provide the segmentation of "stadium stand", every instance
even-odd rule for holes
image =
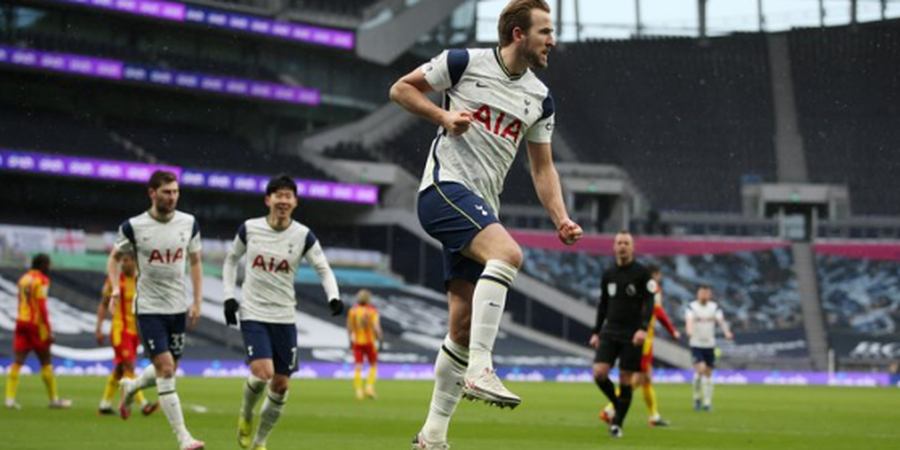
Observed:
[[[626,170],[649,197],[654,207],[662,211],[703,212],[738,212],[741,206],[740,185],[745,175],[766,181],[774,181],[775,167],[773,114],[765,37],[758,35],[738,35],[734,37],[711,39],[707,47],[695,40],[674,38],[569,44],[553,53],[551,69],[540,73],[551,89],[559,112],[565,112],[565,120],[558,120],[558,130],[565,135],[584,162],[618,165]],[[571,73],[582,73],[581,82],[572,82]]]
[[[210,57],[201,52],[189,52],[187,48],[175,45],[169,45],[161,39],[156,43],[152,37],[144,37],[142,41],[132,44],[114,40],[104,41],[80,39],[73,35],[61,36],[32,31],[18,30],[10,43],[19,46],[41,50],[117,59],[161,68],[182,70],[206,74],[228,75],[266,81],[280,81],[277,73],[265,67],[258,61],[241,61]]]
[[[263,174],[291,173],[296,177],[321,180],[331,180],[328,175],[297,157],[254,150],[252,146],[239,137],[221,130],[215,131],[208,131],[184,127],[153,125],[119,121],[110,127],[132,142],[163,161],[173,164],[195,168],[226,170]]]
[[[327,148],[324,152],[325,156],[336,159],[343,159],[367,162],[379,162],[378,158],[369,152],[360,144],[349,142],[343,142],[335,146]]]
[[[380,0],[344,0],[340,1],[318,0],[288,0],[287,4],[289,9],[302,12],[310,11],[327,13],[346,16],[361,17],[363,13],[364,9],[378,2]]]
[[[696,288],[703,283],[714,287],[718,299],[736,332],[787,329],[802,326],[801,313],[796,278],[792,271],[792,258],[789,249],[776,248],[772,250],[695,256],[681,255],[657,257],[640,257],[641,262],[659,264],[664,275],[665,308],[679,326],[683,325],[683,315],[686,307],[695,297]],[[591,305],[598,305],[600,292],[599,279],[603,271],[615,265],[614,256],[600,256],[577,252],[564,252],[524,247],[525,257],[524,272]]]
[[[817,274],[819,279],[820,297],[829,330],[855,333],[872,336],[900,336],[900,263],[893,261],[884,261],[818,254],[816,258]]]
[[[896,176],[898,165],[897,155],[900,130],[896,125],[900,117],[900,90],[894,65],[884,63],[900,59],[900,21],[861,25],[855,28],[838,27],[792,31],[789,35],[792,67],[800,125],[806,151],[811,181],[823,183],[839,183],[849,185],[853,212],[857,215],[900,215],[900,204],[884,193],[900,191],[900,180]]]
[[[64,113],[15,107],[0,106],[0,146],[12,150],[21,150],[68,155],[77,155],[122,160],[131,160],[135,157],[130,154],[112,140],[108,131],[92,120],[78,119]]]

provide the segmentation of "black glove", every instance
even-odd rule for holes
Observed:
[[[336,316],[341,315],[344,310],[344,306],[343,302],[339,299],[331,299],[329,302],[329,306],[332,312],[331,316]]]
[[[226,323],[226,325],[238,325],[237,315],[239,308],[239,303],[234,299],[232,298],[225,301],[224,306],[224,312]]]

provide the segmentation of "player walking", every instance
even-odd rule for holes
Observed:
[[[371,292],[366,289],[358,291],[357,298],[358,303],[349,310],[347,322],[348,337],[350,341],[355,363],[354,380],[354,386],[357,399],[361,400],[365,397],[376,398],[374,387],[377,376],[378,345],[382,340],[382,331],[379,312],[371,303]],[[370,366],[364,391],[363,386],[362,374],[364,359],[368,360]]]
[[[641,369],[642,348],[646,340],[654,309],[654,297],[658,288],[649,271],[642,265],[634,261],[634,245],[632,236],[627,232],[621,232],[615,236],[614,248],[616,256],[616,266],[604,272],[601,282],[601,295],[596,322],[590,341],[590,346],[597,349],[593,371],[596,384],[614,405],[616,413],[611,422],[609,430],[612,437],[619,438],[623,436],[622,428],[632,400],[632,376]],[[620,383],[618,396],[614,384],[609,378],[609,372],[615,361],[619,361]]]
[[[125,252],[121,254],[120,299],[118,307],[112,310],[112,325],[110,333],[110,343],[114,350],[114,368],[108,379],[98,410],[98,414],[105,415],[115,414],[112,405],[113,398],[120,387],[120,382],[123,378],[130,379],[136,378],[134,372],[138,342],[136,319],[134,312],[134,300],[137,282],[137,270],[134,252]],[[112,285],[107,279],[103,287],[101,301],[98,307],[95,336],[98,344],[103,346],[106,337],[102,330],[102,325],[105,320],[110,309],[110,298],[112,290]],[[147,402],[142,391],[135,394],[135,400],[141,405],[142,413],[146,416],[152,414],[159,406],[158,402]]]
[[[685,314],[686,332],[688,336],[695,370],[692,386],[693,386],[694,410],[712,411],[713,381],[712,375],[715,365],[716,333],[715,326],[717,322],[721,327],[727,340],[733,340],[733,335],[724,317],[722,309],[713,301],[713,289],[709,286],[703,285],[698,288],[696,300],[690,303]]]
[[[14,360],[9,368],[7,377],[5,405],[9,409],[17,410],[22,408],[15,400],[21,368],[30,352],[35,352],[41,364],[41,376],[46,388],[49,402],[48,406],[52,409],[65,409],[71,406],[70,400],[59,398],[56,380],[54,375],[50,350],[54,340],[47,307],[47,300],[50,282],[48,276],[51,264],[49,256],[45,254],[36,254],[32,260],[31,269],[22,276],[18,283],[18,310],[14,333]]]
[[[547,67],[549,51],[555,46],[549,8],[544,0],[515,0],[505,7],[498,22],[499,49],[449,49],[397,81],[391,88],[391,99],[409,111],[440,126],[428,156],[418,197],[418,216],[425,231],[442,243],[449,308],[449,331],[435,362],[435,386],[427,422],[414,441],[415,448],[446,448],[447,427],[461,395],[503,407],[516,407],[522,400],[504,387],[493,369],[492,354],[508,291],[522,263],[522,250],[498,220],[500,193],[507,173],[521,143],[526,141],[535,191],[556,227],[561,240],[571,245],[581,237],[582,229],[569,218],[562,198],[559,179],[552,160],[551,140],[554,123],[554,105],[549,91],[530,69]],[[433,91],[443,92],[443,107],[436,106],[424,94]]]
[[[172,172],[156,171],[150,176],[148,194],[151,200],[151,209],[127,220],[120,226],[117,240],[107,262],[107,279],[110,284],[110,307],[114,310],[120,308],[123,296],[120,266],[125,253],[132,252],[136,255],[139,272],[134,303],[140,336],[152,362],[136,380],[124,379],[120,382],[121,389],[120,412],[123,419],[130,418],[132,404],[137,393],[147,388],[156,386],[160,404],[182,450],[194,450],[204,448],[204,443],[193,438],[186,428],[176,385],[176,368],[184,350],[186,321],[193,327],[199,321],[202,301],[202,281],[201,242],[199,224],[192,215],[176,210],[179,194],[178,178]],[[190,260],[190,277],[193,287],[193,301],[189,308],[185,302],[184,279],[186,258]]]
[[[297,205],[297,184],[286,175],[269,180],[266,190],[265,203],[269,210],[268,216],[248,220],[241,224],[224,264],[223,276],[226,324],[237,325],[237,314],[240,313],[240,326],[251,370],[243,390],[243,400],[238,422],[238,443],[242,448],[265,449],[267,439],[278,420],[286,403],[290,376],[297,369],[297,346],[295,276],[301,260],[305,258],[314,267],[322,282],[333,315],[341,314],[344,307],[341,300],[336,279],[314,234],[309,228],[293,220],[291,216]],[[246,274],[240,304],[235,298],[238,262],[246,254]],[[255,437],[251,438],[254,407],[265,392],[266,398],[259,413],[260,421]]]
[[[654,310],[650,325],[647,331],[647,337],[643,345],[640,371],[634,374],[632,381],[633,388],[641,388],[646,407],[647,407],[649,424],[654,427],[662,427],[669,426],[670,422],[662,418],[658,410],[658,405],[655,390],[652,383],[653,359],[653,341],[655,333],[655,324],[657,320],[663,325],[671,336],[676,340],[680,340],[680,333],[672,324],[663,306],[662,276],[660,268],[654,265],[649,265],[648,269],[653,279],[656,283],[657,290],[654,296]],[[600,417],[604,422],[611,423],[615,413],[615,406],[611,402],[601,412]]]

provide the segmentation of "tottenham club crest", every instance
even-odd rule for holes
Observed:
[[[634,284],[629,284],[626,288],[626,294],[630,297],[636,296],[635,295],[637,291],[636,288]]]
[[[607,290],[610,297],[614,297],[616,295],[617,289],[617,285],[614,283],[609,283],[607,286]]]

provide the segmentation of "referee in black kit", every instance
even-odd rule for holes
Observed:
[[[609,428],[610,436],[616,438],[623,437],[622,427],[632,400],[632,373],[640,371],[642,348],[653,313],[654,301],[653,295],[658,289],[647,268],[634,261],[634,242],[630,233],[623,231],[615,236],[614,249],[616,257],[616,266],[604,272],[601,282],[601,294],[595,326],[590,341],[590,346],[597,349],[593,369],[594,378],[597,385],[615,407],[615,413]],[[620,378],[620,387],[618,396],[614,384],[609,378],[609,372],[617,359],[619,360]]]

